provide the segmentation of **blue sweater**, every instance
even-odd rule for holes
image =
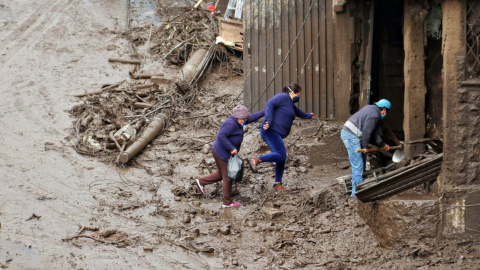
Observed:
[[[244,131],[242,126],[234,116],[230,116],[224,121],[219,130],[216,138],[213,145],[212,149],[222,160],[227,161],[231,156],[231,152],[235,149],[240,152],[240,147],[243,141]],[[245,124],[249,124],[257,120],[265,115],[264,110],[249,115],[248,120]]]
[[[265,118],[262,124],[262,127],[267,121],[271,129],[279,133],[283,137],[281,138],[286,138],[289,134],[294,120],[296,116],[305,119],[311,119],[312,115],[304,112],[294,104],[288,93],[283,92],[276,95],[269,100],[267,102],[265,106]]]

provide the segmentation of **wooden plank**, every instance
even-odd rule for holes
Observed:
[[[231,41],[235,42],[235,46],[230,48],[236,49],[242,51],[243,51],[243,43],[244,35],[243,24],[242,22],[235,19],[230,19],[229,21],[219,20],[219,33],[222,38],[227,41]]]
[[[305,65],[304,69],[305,79],[305,91],[303,100],[305,101],[305,110],[308,112],[312,112],[313,108],[313,103],[312,105],[313,97],[313,91],[312,60],[312,55],[313,53],[312,48],[313,44],[312,40],[317,36],[312,31],[312,22],[313,4],[319,0],[312,0],[310,1],[304,1],[304,12],[307,19],[304,30],[305,36],[305,50],[304,48],[305,56],[305,60],[302,66]],[[312,9],[309,8],[312,7]]]
[[[281,28],[282,35],[282,49],[281,54],[282,62],[286,56],[290,46],[290,39],[289,32],[290,24],[289,15],[290,11],[289,4],[289,0],[283,0],[282,7],[282,30]],[[282,82],[282,87],[278,91],[282,91],[284,86],[289,85],[290,81],[290,58],[288,57],[285,61],[283,65],[282,71],[283,75]]]
[[[273,13],[274,15],[274,26],[275,24],[274,33],[274,49],[275,47],[274,55],[275,63],[274,68],[274,72],[276,72],[280,66],[283,60],[282,55],[282,40],[283,33],[282,26],[282,17],[283,15],[282,10],[282,6],[283,0],[274,0],[274,5],[275,9]],[[279,93],[283,86],[283,81],[282,83],[284,72],[283,74],[284,68],[282,67],[278,73],[275,79],[275,85],[273,94]]]
[[[253,17],[253,24],[254,28],[252,32],[252,42],[251,44],[253,53],[251,60],[253,64],[252,91],[252,107],[257,100],[259,96],[259,81],[260,77],[259,60],[259,1],[252,1]],[[257,111],[258,105],[255,105],[252,111]]]
[[[265,13],[266,17],[266,42],[265,46],[269,46],[263,51],[266,52],[266,83],[267,87],[270,84],[265,95],[265,104],[268,99],[274,96],[275,82],[273,76],[275,72],[275,56],[276,46],[274,38],[275,25],[274,24],[274,0],[263,0],[266,4],[266,9]]]
[[[312,30],[313,44],[314,48],[312,54],[312,70],[313,68],[312,89],[313,94],[312,101],[312,111],[315,115],[320,116],[320,60],[319,56],[320,54],[320,42],[321,36],[319,35],[320,27],[319,21],[320,17],[320,7],[319,0],[314,0],[314,6],[312,12]]]
[[[327,118],[334,118],[334,94],[333,96],[334,90],[334,71],[335,65],[334,61],[335,47],[333,36],[333,31],[335,27],[333,20],[333,12],[332,1],[326,0],[326,23],[327,53],[327,113]]]
[[[331,42],[331,40],[327,40],[326,27],[326,0],[320,0],[320,5],[319,9],[320,14],[319,27],[321,32],[320,37],[320,97],[320,117],[324,119],[327,118],[327,52],[327,42]]]
[[[296,71],[297,82],[303,90],[305,90],[306,85],[305,82],[305,71],[303,70],[303,66],[305,58],[305,29],[301,29],[306,15],[306,10],[304,14],[304,9],[303,0],[297,0],[297,33],[300,33],[295,47],[297,52],[297,73]],[[303,110],[305,110],[305,106],[306,102],[304,97],[302,97],[299,102],[299,107]],[[302,90],[302,94],[305,94],[305,91]]]
[[[244,47],[245,49],[243,53],[243,69],[244,83],[243,87],[244,91],[243,97],[244,103],[247,108],[250,108],[252,104],[251,97],[251,93],[252,89],[251,85],[252,81],[252,74],[251,69],[252,69],[250,44],[251,44],[252,21],[251,12],[252,12],[251,5],[251,0],[245,0],[244,3],[244,25],[243,23],[244,31],[243,29],[244,35]]]
[[[297,57],[296,46],[291,47],[293,46],[292,45],[295,39],[297,33],[296,28],[297,30],[296,24],[297,26],[296,19],[296,8],[297,10],[296,0],[289,0],[289,8],[288,12],[289,22],[289,51],[291,49],[289,56],[290,62],[289,60],[290,68],[290,74],[288,83],[285,85],[289,85],[293,82],[296,82],[297,70]]]

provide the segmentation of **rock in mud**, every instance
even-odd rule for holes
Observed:
[[[266,217],[270,220],[274,219],[284,214],[284,212],[277,209],[269,208],[262,208],[262,213],[264,213]]]
[[[112,235],[116,233],[118,231],[115,229],[107,229],[105,230],[101,232],[100,231],[100,236],[105,237],[103,238],[107,238]]]
[[[250,227],[256,227],[257,225],[258,224],[254,221],[250,221],[246,224]]]
[[[181,201],[181,197],[176,196],[175,198],[174,196],[174,200],[177,201]]]
[[[286,240],[290,240],[290,241],[294,239],[295,235],[294,233],[288,232],[284,232],[283,235],[283,239]]]
[[[227,235],[230,234],[231,230],[230,232],[230,226],[226,225],[228,226],[224,226],[220,228],[219,227],[219,232],[223,234],[223,235]]]
[[[190,231],[195,235],[198,236],[200,235],[200,229],[199,228],[195,228]]]
[[[143,247],[143,250],[146,252],[153,252],[153,247]]]
[[[337,166],[339,168],[344,170],[350,168],[350,162],[340,162],[342,163],[338,163]]]
[[[187,213],[192,214],[194,215],[198,212],[193,208],[188,208],[184,210],[186,214]]]
[[[307,172],[307,168],[303,167],[301,167],[299,168],[301,173],[306,173]]]
[[[185,215],[182,221],[184,223],[190,223],[191,221],[191,217],[189,215]]]

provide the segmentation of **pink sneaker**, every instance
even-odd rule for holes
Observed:
[[[224,208],[233,207],[239,207],[240,205],[240,203],[234,202],[230,203],[232,204],[226,205],[222,204],[223,209]]]
[[[200,184],[200,183],[199,179],[196,179],[196,182],[199,188],[203,194],[206,194],[204,186]]]

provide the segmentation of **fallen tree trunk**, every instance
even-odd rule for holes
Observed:
[[[109,58],[108,61],[111,62],[117,62],[131,64],[141,64],[141,60],[135,60],[121,59],[113,58]]]
[[[196,71],[204,59],[207,54],[208,51],[205,49],[199,49],[191,56],[182,68],[183,80],[189,81]]]
[[[168,120],[167,116],[163,114],[159,114],[153,118],[153,121],[148,125],[143,133],[130,147],[120,154],[119,161],[123,164],[128,162],[135,156],[145,148],[147,144],[151,142],[165,127]]]

